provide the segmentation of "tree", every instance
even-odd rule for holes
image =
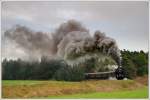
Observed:
[[[125,75],[127,78],[132,79],[136,77],[136,69],[132,61],[126,57],[123,57],[122,62],[122,66],[125,70]]]
[[[148,74],[148,51],[147,53],[143,53],[145,52],[141,50],[140,52],[136,51],[130,52],[132,51],[124,50],[122,52],[121,50],[122,59],[123,57],[122,61],[124,62],[128,61],[126,62],[130,62],[130,65],[133,65],[135,67],[136,71],[136,76],[142,76],[146,74]],[[128,63],[124,63],[123,66],[128,67]],[[129,61],[125,60],[127,59],[131,61]],[[128,69],[127,67],[126,69]]]
[[[134,57],[133,62],[135,63],[137,70],[137,74],[138,76],[142,76],[146,74],[147,74],[148,70],[148,60],[147,60],[145,55],[142,51],[142,54],[140,51],[140,54]]]
[[[29,62],[21,60],[22,59],[12,60],[13,59],[9,60],[5,59],[2,61],[2,79],[5,80],[18,80],[16,79],[23,80],[39,80],[37,79],[44,80],[54,79],[58,80],[75,81],[79,81],[84,79],[84,73],[89,72],[101,71],[105,71],[110,70],[106,68],[108,67],[104,67],[102,66],[106,66],[109,64],[115,64],[113,60],[108,57],[108,59],[103,60],[103,61],[92,58],[86,61],[85,63],[79,64],[75,66],[68,66],[64,60],[49,59],[45,57],[42,57],[40,61]],[[148,74],[148,52],[140,51],[141,52],[135,51],[123,50],[122,52],[121,50],[122,60],[122,65],[126,72],[127,79],[128,78],[132,79],[137,76],[142,76]]]
[[[61,67],[56,73],[55,72],[54,79],[58,80],[71,81],[80,81],[84,79],[84,68],[83,67],[75,66],[67,66],[69,65]]]

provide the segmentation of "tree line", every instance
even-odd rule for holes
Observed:
[[[83,65],[79,65],[71,66],[67,65],[67,63],[63,60],[58,60],[52,59],[54,60],[49,60],[45,57],[42,57],[40,62],[38,61],[30,62],[24,61],[20,59],[16,60],[10,60],[4,59],[2,62],[2,79],[5,80],[56,80],[75,81],[80,81],[85,79],[84,74],[85,72],[89,72],[92,68],[89,68],[94,66],[93,63],[93,61],[88,61],[88,63]],[[121,51],[122,59],[122,66],[124,69],[126,73],[126,77],[132,79],[136,77],[137,76],[142,76],[148,74],[148,52],[146,53],[142,51],[138,52],[136,51],[132,52],[127,50],[123,50]],[[88,66],[87,68],[83,66]]]
[[[142,51],[137,52],[139,51],[129,51],[124,49],[124,50],[121,51],[122,61],[122,66],[125,70],[126,74],[126,77],[132,79],[138,76],[140,76],[147,75],[148,73],[148,52],[145,53],[145,52],[141,50]]]
[[[79,81],[84,79],[84,73],[82,68],[77,66],[72,66],[72,67],[66,64],[64,60],[49,60],[45,57],[42,57],[40,62],[38,61],[29,62],[21,60],[22,59],[14,60],[10,60],[4,59],[2,63],[2,79],[5,80],[51,80],[49,79],[54,80],[52,79],[57,80],[74,81]]]

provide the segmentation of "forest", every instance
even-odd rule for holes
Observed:
[[[84,74],[84,73],[89,71],[91,68],[88,67],[83,67],[79,65],[72,66],[72,67],[66,64],[64,60],[49,60],[45,58],[47,57],[42,57],[40,63],[39,61],[29,62],[21,60],[22,59],[12,60],[4,59],[2,62],[2,79],[5,80],[56,80],[75,81],[80,81],[85,79]],[[127,50],[123,49],[125,50],[121,50],[121,56],[122,60],[121,64],[124,70],[125,70],[126,76],[127,78],[132,79],[136,78],[138,76],[143,76],[148,74],[148,52],[140,51],[131,51]],[[87,64],[88,65],[91,63],[89,62]],[[86,64],[84,65],[85,66],[86,66]]]

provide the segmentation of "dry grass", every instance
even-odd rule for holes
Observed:
[[[142,88],[144,86],[139,80],[141,79],[137,79],[137,81],[129,80],[120,80],[122,81],[114,80],[93,80],[78,82],[70,82],[54,81],[37,81],[37,83],[39,82],[39,84],[32,84],[30,85],[26,84],[17,85],[16,82],[14,86],[9,84],[12,82],[13,85],[13,82],[14,81],[9,81],[7,82],[3,81],[2,92],[2,97],[5,98],[28,98],[43,97],[54,96],[65,95],[81,93],[101,92],[107,92],[123,90],[133,90],[138,88]],[[32,81],[28,81],[30,82],[32,83]],[[36,83],[35,80],[34,82]],[[8,85],[6,84],[9,83]],[[19,84],[19,80],[18,83]],[[20,82],[22,82],[21,80]]]
[[[135,80],[140,83],[146,85],[148,85],[148,75],[146,75],[142,77],[137,77]]]

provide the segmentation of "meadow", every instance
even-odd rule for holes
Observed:
[[[55,97],[50,96],[49,98],[71,98],[69,99],[76,98],[98,98],[96,99],[100,98],[104,98],[106,99],[110,98],[108,99],[115,98],[148,98],[148,91],[147,93],[148,89],[149,88],[145,87],[141,89],[138,89],[130,91],[123,91],[111,92],[107,93],[109,92],[99,92],[93,93],[81,94],[67,95],[66,95]]]
[[[2,97],[5,98],[148,98],[148,88],[147,77],[141,77],[143,78],[138,78],[134,80],[87,80],[79,82],[75,82],[57,81],[47,80],[43,81],[35,80],[36,81],[30,80],[3,80],[2,83]]]

